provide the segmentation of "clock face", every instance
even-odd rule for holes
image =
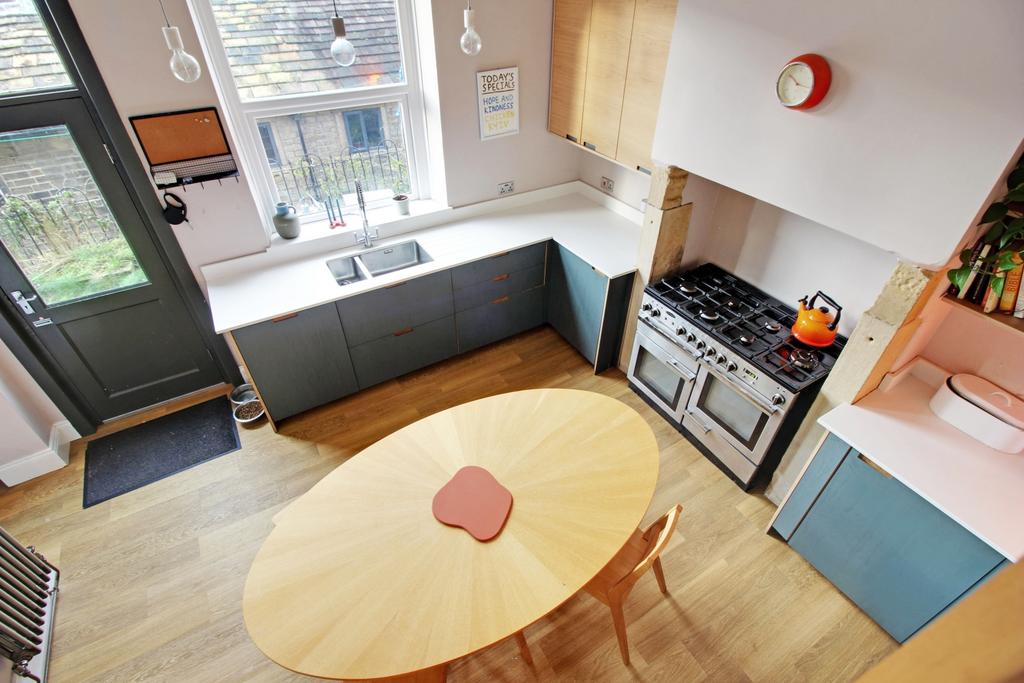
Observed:
[[[777,82],[777,93],[779,101],[787,107],[797,106],[806,101],[811,94],[814,86],[814,77],[811,68],[803,62],[792,62],[784,67]]]

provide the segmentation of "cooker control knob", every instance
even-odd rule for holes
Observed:
[[[704,348],[705,344],[702,340],[698,340],[695,345],[696,349],[700,350]]]
[[[780,394],[776,393],[771,397],[771,401],[772,405],[779,406],[785,403],[785,397]]]
[[[696,339],[695,335],[691,332],[687,332],[685,337],[687,342],[692,343]]]
[[[686,334],[686,330],[682,327],[678,327],[675,331],[678,336],[682,336]]]
[[[653,317],[660,317],[661,313],[660,309],[654,309],[651,313],[652,318]]]
[[[709,346],[705,349],[704,358],[714,359],[717,353],[717,352],[714,348]]]
[[[733,361],[729,361],[726,366],[727,371],[732,372],[737,371],[738,367],[737,363]]]
[[[645,311],[649,311],[653,308],[652,304],[648,303],[644,303],[642,306],[642,310]]]
[[[724,364],[727,360],[727,358],[724,353],[719,353],[716,358],[715,360],[720,364]]]

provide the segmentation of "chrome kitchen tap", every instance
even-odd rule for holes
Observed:
[[[355,238],[356,242],[361,242],[367,248],[372,247],[374,239],[379,239],[379,230],[374,229],[371,235],[370,231],[362,185],[360,180],[354,180],[358,205],[361,214],[363,227],[362,234],[355,233]]]

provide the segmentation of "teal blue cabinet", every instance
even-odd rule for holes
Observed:
[[[772,525],[802,556],[897,640],[903,642],[994,572],[1006,560],[999,553],[832,434],[823,445]]]
[[[381,338],[352,347],[350,351],[359,387],[363,389],[446,359],[456,354],[457,346],[453,316],[409,327]]]
[[[272,419],[279,420],[350,394],[358,389],[344,331],[335,304],[329,304],[237,330],[233,334],[238,349]]]
[[[554,244],[549,259],[547,306],[549,323],[600,372],[615,364],[621,343],[622,333],[633,277],[632,273],[615,279],[607,277],[563,246]]]

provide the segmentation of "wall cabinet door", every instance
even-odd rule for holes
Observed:
[[[581,134],[590,32],[590,21],[592,0],[554,0],[548,129],[555,134],[579,143]]]
[[[611,158],[616,157],[627,69],[635,4],[633,0],[593,0],[583,110],[582,141],[585,146]]]
[[[851,448],[831,479],[790,537],[790,544],[899,642],[903,642],[1005,560],[1000,554],[895,479],[879,471]]]
[[[629,167],[652,171],[651,152],[678,0],[636,0],[624,93],[616,156],[617,161]]]
[[[346,339],[335,304],[330,304],[237,330],[232,334],[270,415],[275,420],[282,419],[353,393],[358,389],[350,358]]]
[[[556,245],[551,251],[548,285],[548,320],[553,327],[592,364],[596,361],[597,347],[601,329],[608,283],[608,278],[561,245]]]

